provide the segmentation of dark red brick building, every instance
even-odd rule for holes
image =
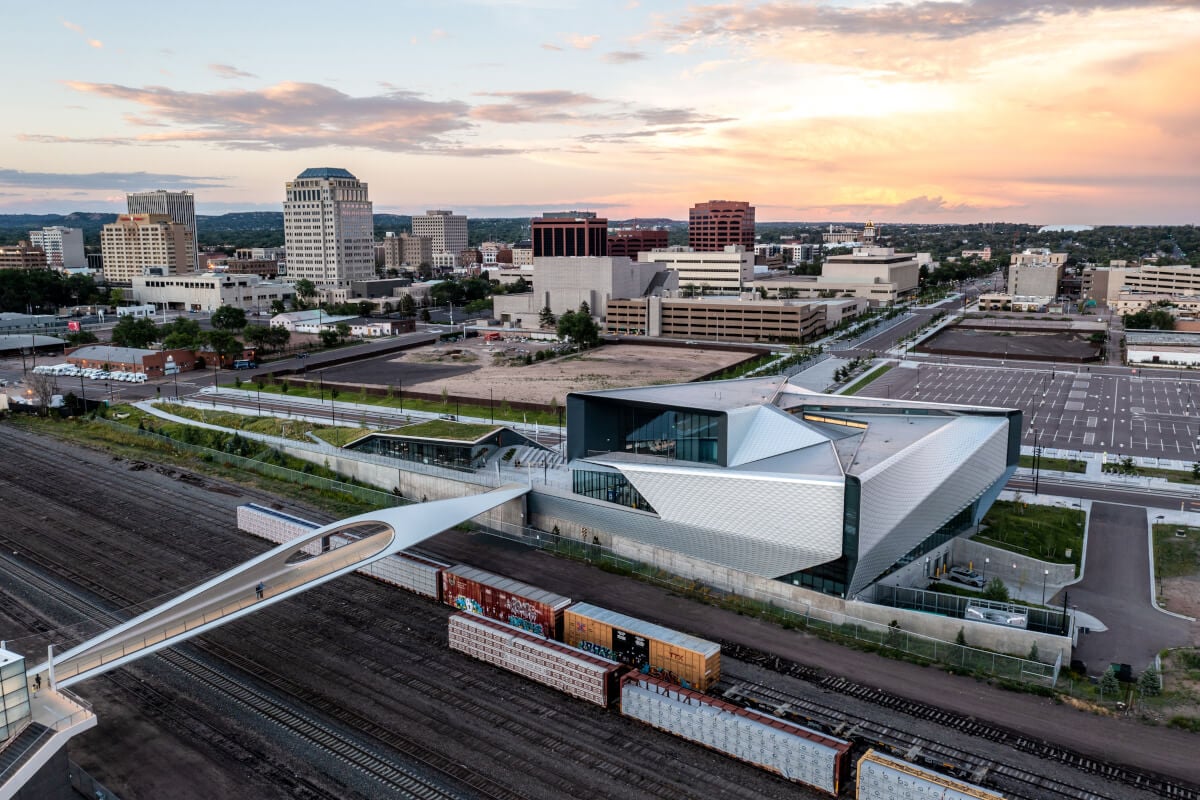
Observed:
[[[625,256],[636,262],[639,253],[667,247],[669,243],[669,235],[667,229],[655,228],[627,228],[613,230],[608,234],[607,245],[609,256]]]
[[[755,208],[747,202],[715,200],[693,206],[689,212],[689,246],[698,251],[721,252],[727,245],[741,245],[749,252],[753,252],[755,241]]]

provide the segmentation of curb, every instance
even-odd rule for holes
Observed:
[[[1170,611],[1161,607],[1158,603],[1155,585],[1155,567],[1153,537],[1153,524],[1150,520],[1150,513],[1151,509],[1147,508],[1147,542],[1149,561],[1150,595],[1152,607],[1159,612],[1172,617],[1196,623],[1196,618]]]

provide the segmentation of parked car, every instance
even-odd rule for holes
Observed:
[[[955,581],[961,583],[978,588],[984,587],[985,582],[982,576],[979,572],[963,567],[953,567],[949,572],[948,577],[951,581]]]

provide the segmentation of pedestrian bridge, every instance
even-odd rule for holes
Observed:
[[[39,674],[52,687],[64,688],[107,671],[298,594],[388,556],[527,493],[529,486],[510,485],[482,494],[368,512],[323,527],[277,547],[157,607],[61,654],[52,654],[50,660],[28,671],[31,680]],[[352,532],[360,538],[314,556],[304,549],[340,532]]]

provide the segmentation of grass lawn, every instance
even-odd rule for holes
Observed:
[[[1086,473],[1086,462],[1081,460],[1041,457],[1038,470],[1056,471],[1074,473]],[[1030,455],[1020,455],[1019,466],[1025,468],[1034,468],[1034,457]]]
[[[1053,563],[1074,563],[1078,572],[1082,554],[1084,513],[1080,509],[1037,505],[1014,501],[999,500],[995,502],[983,521],[980,532],[975,539],[998,547]]]
[[[852,395],[856,394],[872,382],[886,373],[895,366],[890,363],[881,366],[863,377],[841,394],[848,395]]]
[[[384,432],[399,435],[464,442],[473,442],[495,430],[498,426],[488,424],[472,423],[466,423],[439,419],[416,423],[399,428],[389,430]]]
[[[1200,528],[1179,526],[1171,524],[1154,524],[1153,530],[1155,575],[1160,579],[1191,576],[1200,572]],[[1176,531],[1184,531],[1184,536],[1177,536]]]
[[[261,417],[225,411],[217,411],[171,403],[160,406],[164,411],[175,416],[216,425],[227,428],[283,437],[301,441],[312,441],[307,433],[312,432],[319,436],[334,429],[329,426],[304,420],[274,417]],[[136,415],[142,416],[148,425],[154,422],[156,428],[164,422],[160,419],[134,408],[122,410],[132,411],[135,415],[134,425],[136,426]],[[347,429],[343,429],[342,442],[350,441],[351,437]]]
[[[1137,467],[1130,472],[1123,471],[1118,464],[1109,463],[1103,466],[1103,472],[1110,474],[1127,474],[1132,476],[1145,477],[1163,478],[1170,482],[1194,485],[1200,485],[1200,480],[1189,471],[1174,470],[1161,468]]]
[[[339,392],[336,399],[340,402],[365,404],[407,410],[432,412],[439,414],[445,413],[478,418],[494,419],[498,422],[519,422],[536,423],[546,426],[556,426],[560,421],[557,413],[538,411],[525,411],[513,409],[506,404],[497,403],[493,410],[488,404],[445,403],[398,396],[378,396],[357,392]],[[281,391],[282,384],[264,384],[262,392],[290,396],[318,398],[323,395],[317,387],[291,387],[285,392]],[[257,384],[245,383],[238,387],[228,384],[225,388],[238,388],[257,392]],[[564,408],[561,424],[566,425]],[[331,393],[327,388],[323,394],[328,397]]]

